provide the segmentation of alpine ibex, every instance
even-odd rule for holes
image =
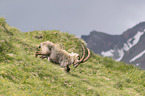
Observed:
[[[38,55],[42,55],[41,58],[49,58],[47,59],[56,64],[57,64],[61,65],[60,66],[65,68],[65,71],[69,72],[70,70],[69,66],[72,64],[73,64],[75,68],[81,63],[82,63],[89,59],[90,55],[90,51],[87,47],[88,54],[86,58],[85,59],[85,54],[86,52],[83,44],[81,44],[83,51],[83,55],[81,59],[78,58],[80,57],[79,54],[75,53],[71,52],[73,53],[68,53],[68,52],[60,48],[55,44],[49,41],[45,41],[47,42],[42,42],[39,47],[40,49],[41,47],[42,51],[37,51],[35,55],[37,57]]]

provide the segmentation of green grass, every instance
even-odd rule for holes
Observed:
[[[46,59],[35,58],[35,53],[38,49],[39,43],[49,40],[55,43],[60,45],[60,47],[70,52],[76,52],[81,54],[81,48],[80,43],[84,43],[84,41],[75,37],[76,36],[66,33],[62,33],[56,30],[46,31],[37,31],[22,33],[16,28],[11,27],[6,23],[4,18],[0,18],[0,89],[0,96],[40,96],[145,96],[145,71],[131,65],[126,64],[122,62],[117,62],[109,58],[105,57],[101,57],[97,55],[92,52],[91,57],[87,62],[81,64],[75,69],[71,64],[71,71],[68,73],[65,72],[64,69],[59,66],[47,61]],[[35,38],[35,36],[39,36],[43,34],[43,38]]]

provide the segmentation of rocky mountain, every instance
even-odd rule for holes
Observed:
[[[81,38],[86,41],[87,45],[90,49],[96,53],[101,55],[104,56],[112,57],[114,59],[118,61],[123,61],[127,63],[134,64],[137,66],[139,66],[143,69],[145,69],[145,35],[145,22],[142,22],[127,30],[120,35],[113,35],[107,34],[103,32],[93,31],[87,36],[88,35],[82,35]]]

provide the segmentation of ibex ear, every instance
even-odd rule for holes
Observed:
[[[39,48],[41,48],[41,46],[44,46],[42,45],[46,43],[44,42],[42,43],[40,43]]]

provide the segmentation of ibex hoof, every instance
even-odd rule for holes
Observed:
[[[70,71],[70,69],[67,65],[67,67],[65,67],[65,71],[68,72]]]

